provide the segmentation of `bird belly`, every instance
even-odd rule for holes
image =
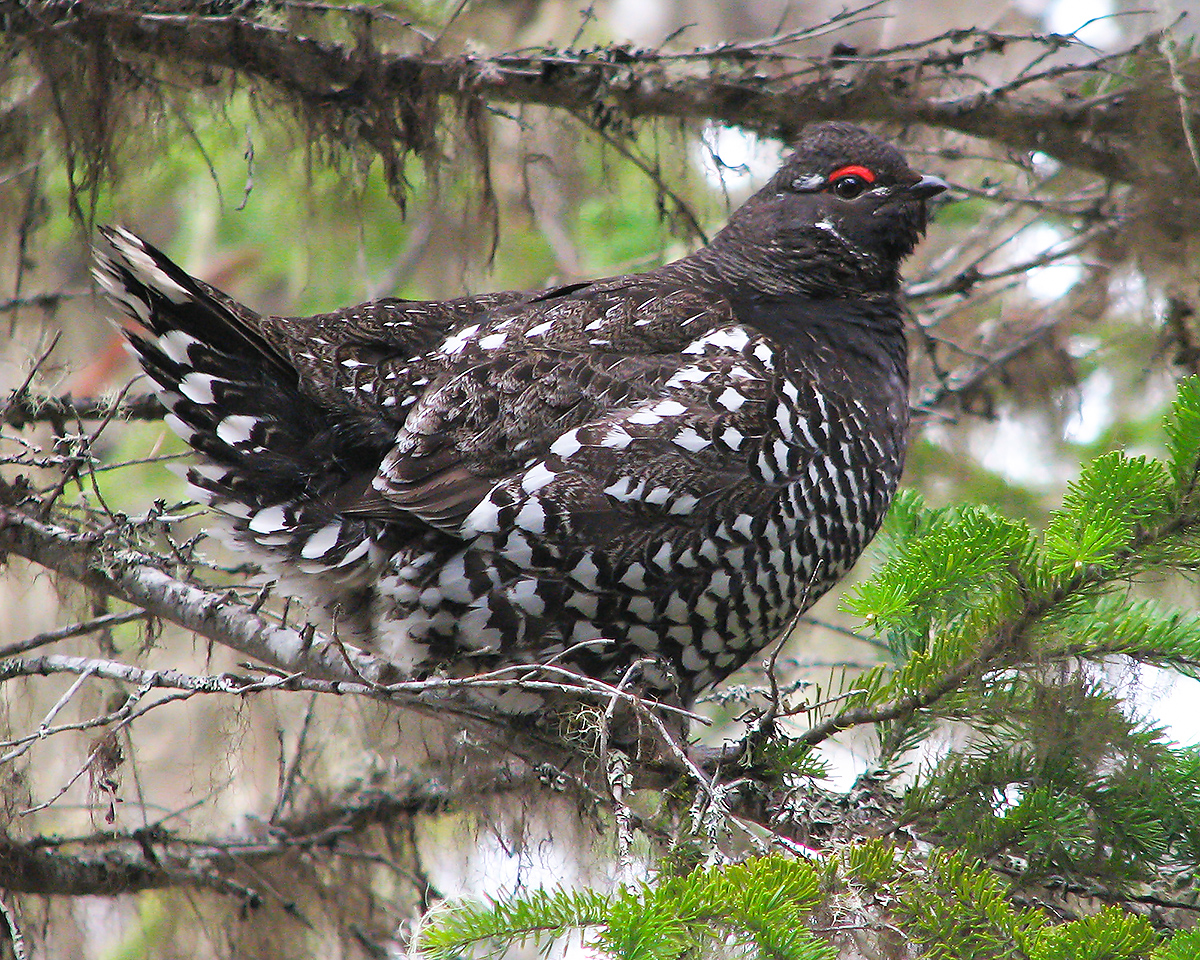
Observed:
[[[639,660],[643,686],[667,688],[683,680],[685,690],[702,689],[743,665],[785,631],[793,618],[821,597],[851,566],[878,525],[879,517],[838,509],[836,498],[818,498],[806,482],[781,487],[769,510],[756,518],[741,514],[714,521],[690,537],[665,544],[651,543],[634,552],[577,550],[553,558],[506,550],[503,540],[483,535],[466,545],[444,538],[396,552],[378,581],[374,605],[374,646],[380,654],[417,673],[450,670],[457,676],[518,665],[551,664],[551,676],[561,669],[615,683]],[[885,502],[889,490],[872,499]]]

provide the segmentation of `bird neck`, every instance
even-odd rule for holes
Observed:
[[[900,279],[897,262],[862,249],[848,248],[842,239],[819,229],[789,236],[787,243],[767,242],[747,236],[732,224],[714,238],[710,244],[679,262],[730,287],[761,296],[778,298],[803,297],[815,300],[884,296],[899,301]]]
[[[756,294],[748,296],[743,291],[727,290],[725,295],[739,321],[753,328],[781,346],[788,355],[837,355],[874,376],[898,377],[907,384],[907,346],[903,326],[904,312],[895,298],[861,296],[841,299],[827,298],[814,299],[800,295],[773,297]]]
[[[904,320],[906,315],[898,272],[893,268],[887,281],[864,282],[864,277],[826,266],[815,269],[810,259],[796,266],[787,251],[748,248],[738,244],[721,243],[719,235],[712,244],[657,271],[677,283],[710,289],[733,305],[735,316],[787,345],[799,336],[837,342],[865,342],[899,366],[906,366]]]

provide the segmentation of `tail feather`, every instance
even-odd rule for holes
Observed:
[[[235,542],[250,549],[275,573],[282,563],[303,569],[333,569],[349,577],[368,552],[368,531],[363,521],[340,517],[332,507],[329,487],[336,484],[336,458],[327,412],[299,389],[299,374],[289,359],[262,334],[259,316],[223,293],[190,276],[152,246],[123,228],[100,228],[105,243],[96,250],[94,273],[101,286],[139,328],[124,331],[129,347],[171,412],[164,421],[203,457],[181,470],[195,497],[227,515]]]
[[[248,350],[269,363],[294,385],[298,380],[295,368],[259,331],[257,314],[223,293],[189,275],[156,248],[127,230],[119,227],[101,227],[99,231],[106,244],[95,251],[94,276],[113,300],[123,307],[131,318],[159,338],[166,338],[161,347],[174,361],[186,364],[193,344],[221,344],[226,350],[241,352]]]

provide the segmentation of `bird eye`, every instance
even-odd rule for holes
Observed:
[[[840,169],[831,174],[828,180],[832,192],[841,199],[849,200],[855,198],[864,192],[876,180],[873,172],[867,168],[857,165],[851,165]]]
[[[867,181],[855,175],[846,175],[833,182],[832,187],[834,194],[841,198],[849,200],[858,196],[867,188]]]

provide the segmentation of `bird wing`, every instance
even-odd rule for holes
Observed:
[[[363,507],[379,519],[416,519],[467,538],[522,523],[551,540],[582,538],[593,544],[617,536],[627,528],[645,533],[659,524],[699,524],[717,497],[750,506],[764,486],[750,478],[748,463],[771,430],[772,373],[764,339],[733,325],[701,338],[682,352],[637,356],[530,351],[480,362],[428,390],[415,404],[372,483],[373,496]]]
[[[372,484],[373,496],[359,508],[379,519],[402,520],[404,515],[453,531],[498,482],[539,457],[566,431],[596,419],[615,406],[637,401],[669,377],[680,361],[672,355],[631,356],[583,354],[541,349],[490,357],[433,383],[413,403]]]

